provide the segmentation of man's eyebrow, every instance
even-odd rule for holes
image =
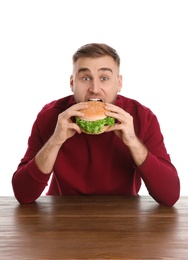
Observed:
[[[111,71],[109,72],[113,73],[112,69],[108,68],[103,67],[105,68],[100,68],[99,71]]]
[[[86,71],[90,72],[91,71],[87,68],[83,68],[85,67],[81,68],[78,70],[78,73],[82,72],[86,72]]]
[[[109,72],[113,73],[112,69],[105,67],[103,68],[101,68],[97,71],[111,71]],[[81,68],[78,70],[78,73],[83,72],[87,72],[85,71],[89,72],[91,71],[87,68],[83,68],[85,67]]]

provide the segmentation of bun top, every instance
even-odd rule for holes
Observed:
[[[107,116],[105,114],[106,110],[104,108],[104,103],[99,101],[88,101],[88,108],[80,111],[84,113],[84,115],[82,119],[88,121],[94,121],[106,118]]]

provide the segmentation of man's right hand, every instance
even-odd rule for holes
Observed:
[[[81,117],[83,116],[83,112],[82,114],[79,110],[87,108],[87,102],[81,102],[72,106],[58,115],[58,119],[57,122],[56,127],[52,136],[51,135],[51,140],[53,140],[54,144],[58,145],[62,145],[65,141],[71,137],[77,132],[77,133],[81,133],[80,127],[75,123],[71,120],[71,118],[76,116]]]

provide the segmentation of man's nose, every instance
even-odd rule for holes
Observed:
[[[89,90],[94,93],[98,93],[100,90],[100,85],[98,81],[97,80],[93,80],[90,86],[90,89]]]

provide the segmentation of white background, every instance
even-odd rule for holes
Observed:
[[[187,105],[188,75],[188,1],[175,0],[129,0],[69,0],[65,1],[47,0],[18,1],[0,0],[0,110],[1,116],[0,139],[0,195],[13,195],[11,183],[12,176],[27,147],[27,140],[34,120],[37,114],[44,104],[70,94],[69,77],[72,72],[72,55],[81,45],[92,42],[104,42],[115,48],[121,57],[121,73],[123,77],[123,89],[121,94],[135,99],[152,109],[157,116],[160,123],[167,149],[171,156],[172,161],[178,170],[181,183],[181,195],[188,195],[187,182],[188,143],[187,136],[188,131],[187,116],[188,112]],[[147,194],[144,184],[139,194]]]

